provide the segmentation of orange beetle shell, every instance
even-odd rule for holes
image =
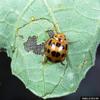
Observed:
[[[54,62],[60,62],[64,61],[65,58],[67,54],[68,49],[67,51],[68,47],[68,41],[66,39],[65,35],[62,33],[56,33],[58,34],[54,34],[54,36],[46,41],[45,45],[44,46],[44,51],[45,55],[49,61]]]

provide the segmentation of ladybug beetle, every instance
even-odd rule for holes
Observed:
[[[45,20],[52,24],[54,29],[54,32],[53,30],[49,30],[47,31],[49,34],[50,38],[44,43],[37,45],[37,39],[34,40],[35,37],[34,36],[29,38],[27,42],[24,43],[24,45],[25,49],[29,51],[32,50],[34,50],[32,51],[36,54],[43,55],[44,52],[45,57],[46,58],[48,59],[46,60],[47,59],[43,59],[47,61],[47,60],[48,60],[55,63],[57,62],[61,62],[62,64],[62,60],[63,62],[67,54],[68,50],[68,42],[64,34],[65,33],[59,33],[55,24],[50,20],[46,18],[41,18],[35,19],[35,17],[33,16],[30,22],[27,23],[21,27],[18,28],[18,30],[35,21],[44,20]],[[42,50],[44,47],[44,51],[43,53]],[[33,40],[33,42],[30,41]],[[45,62],[44,60],[43,63]]]
[[[67,54],[68,49],[67,51],[68,47],[68,42],[64,34],[62,33],[55,33],[52,37],[45,42],[44,47],[44,53],[48,60],[55,63],[57,62],[61,62],[64,61],[65,58]]]

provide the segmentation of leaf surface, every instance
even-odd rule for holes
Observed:
[[[100,1],[98,0],[83,0],[85,1],[77,0],[16,0],[18,1],[10,0],[1,0],[0,3],[0,48],[6,48],[9,56],[13,59],[11,65],[13,73],[23,81],[27,88],[37,95],[43,98],[47,98],[58,97],[70,94],[70,93],[75,92],[79,85],[80,81],[84,78],[86,73],[91,67],[94,63],[96,50],[97,46],[100,42]],[[60,63],[53,63],[49,62],[45,64],[42,64],[43,58],[43,56],[34,54],[33,51],[27,52],[24,47],[24,43],[29,39],[27,38],[34,36],[34,35],[38,37],[37,39],[37,43],[39,44],[46,41],[48,37],[47,33],[44,31],[46,31],[53,28],[51,23],[47,21],[43,21],[43,20],[31,23],[21,28],[17,34],[17,28],[18,28],[24,25],[30,21],[32,16],[35,16],[35,18],[42,18],[40,17],[46,18],[54,22],[60,32],[64,32],[69,42],[68,50],[68,54],[65,61],[64,60],[65,66],[64,66]]]

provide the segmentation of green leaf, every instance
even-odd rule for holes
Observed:
[[[100,4],[99,0],[44,0],[16,0],[18,1],[10,0],[1,0],[0,3],[0,48],[6,48],[8,53],[8,54],[12,59],[11,65],[13,73],[14,74],[21,79],[29,90],[30,90],[35,94],[45,99],[48,98],[58,97],[62,96],[67,95],[76,91],[79,85],[80,81],[84,78],[86,73],[94,64],[95,57],[97,45],[100,43]],[[24,47],[24,43],[29,39],[27,38],[34,36],[38,36],[37,41],[38,44],[42,44],[41,43],[46,41],[48,37],[47,33],[45,31],[52,29],[53,27],[51,23],[47,21],[42,20],[30,23],[25,26],[23,26],[31,20],[32,16],[36,18],[46,18],[50,20],[54,23],[55,23],[59,31],[64,33],[68,39],[69,43],[68,48],[68,54],[65,61],[64,62],[65,66],[60,63],[55,63],[47,62],[46,64],[42,64],[43,58],[43,56],[34,54],[33,51],[27,52]],[[21,27],[18,32],[18,34],[16,30],[20,27]]]

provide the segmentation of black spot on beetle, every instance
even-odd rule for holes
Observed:
[[[60,55],[60,53],[58,52],[56,52],[56,57],[59,57]]]
[[[56,52],[54,51],[51,52],[52,56],[56,56]]]
[[[53,57],[59,57],[60,55],[60,53],[55,51],[52,51],[51,54]]]
[[[52,40],[50,40],[48,44],[49,45],[51,45]]]
[[[48,49],[47,52],[50,53],[50,49]]]
[[[62,49],[65,49],[64,45],[62,45]]]
[[[66,51],[68,47],[68,46],[66,43]]]
[[[65,55],[66,54],[62,54],[62,59]]]
[[[59,41],[61,41],[61,38],[58,38]]]
[[[62,46],[61,45],[61,44],[57,42],[56,45],[58,47]]]

